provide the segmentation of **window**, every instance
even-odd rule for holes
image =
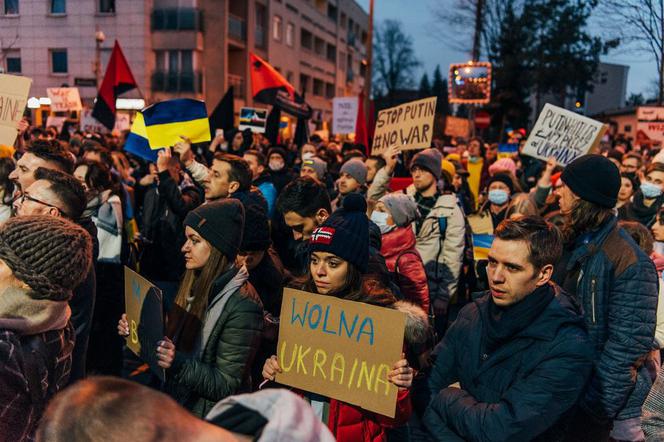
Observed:
[[[317,55],[324,56],[325,54],[325,47],[326,45],[324,40],[320,38],[316,37],[315,38],[315,47],[314,49]]]
[[[281,41],[282,37],[282,18],[279,16],[275,15],[273,18],[273,39],[279,41]]]
[[[265,6],[260,4],[256,4],[255,15],[255,46],[261,48],[265,48],[267,43],[266,41],[268,37],[267,31],[267,27],[269,24],[267,20],[267,10]]]
[[[53,14],[65,14],[66,12],[66,0],[51,0],[50,3],[50,13]]]
[[[19,13],[19,0],[4,0],[4,14],[9,15],[18,15]]]
[[[606,84],[608,80],[608,72],[604,71],[600,73],[600,83],[602,84]]]
[[[51,73],[56,74],[68,74],[68,64],[67,49],[51,49]]]
[[[342,29],[346,29],[347,25],[347,18],[346,14],[342,12],[340,15],[340,25]]]
[[[102,13],[115,13],[116,11],[115,4],[115,0],[99,0],[99,12]]]
[[[322,80],[318,79],[314,79],[313,84],[313,94],[316,96],[323,96],[324,92],[324,83]]]
[[[327,54],[326,56],[327,60],[332,62],[336,62],[336,46],[329,44],[327,46]]]
[[[335,92],[335,85],[332,83],[325,83],[325,97],[329,99],[334,98]]]
[[[308,31],[304,29],[301,29],[301,46],[307,49],[312,49],[313,47],[313,38],[312,34]]]
[[[328,8],[327,13],[328,18],[335,22],[337,21],[337,10],[336,6],[332,5],[333,4],[328,4]]]
[[[286,44],[291,47],[295,46],[294,45],[294,24],[290,23],[288,23],[286,29]]]
[[[310,92],[310,78],[309,76],[304,74],[300,74],[300,89],[304,92]]]
[[[20,74],[22,71],[20,52],[16,51],[10,51],[6,57],[6,73],[13,73]]]
[[[202,78],[199,72],[195,72],[195,52],[191,50],[163,50],[155,52],[156,69],[152,77],[152,91],[179,92],[200,92],[202,89]]]

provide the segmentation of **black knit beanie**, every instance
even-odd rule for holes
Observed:
[[[318,228],[313,231],[310,241],[310,252],[321,251],[333,254],[351,263],[361,272],[366,272],[369,256],[369,234],[368,219],[366,215],[367,206],[365,198],[355,192],[344,196],[342,208],[337,210]]]
[[[4,223],[0,229],[0,259],[6,263],[16,278],[25,283],[32,289],[30,295],[36,299],[46,299],[54,301],[66,301],[71,298],[73,290],[85,279],[92,261],[92,240],[88,232],[81,227],[61,217],[38,215],[40,216],[23,216],[11,218]]]
[[[200,206],[189,213],[184,220],[184,225],[190,227],[200,234],[203,238],[230,260],[234,261],[236,257],[242,238],[245,215],[244,209],[242,203],[235,199],[230,198],[210,202]]]
[[[561,176],[562,181],[580,198],[586,201],[608,208],[614,208],[617,202],[617,198],[621,185],[620,171],[616,165],[602,155],[594,154],[588,154],[577,158],[565,167]]]
[[[245,205],[245,220],[242,241],[240,250],[244,252],[260,251],[264,251],[268,249],[271,243],[270,234],[270,230],[267,216],[263,208],[255,204]]]
[[[437,149],[429,148],[417,153],[413,158],[410,165],[410,169],[417,166],[430,172],[438,180],[440,180],[442,173],[442,154]]]
[[[514,194],[514,182],[510,175],[506,173],[497,173],[491,177],[487,184],[487,188],[494,182],[500,182],[506,185],[510,190],[510,194]]]

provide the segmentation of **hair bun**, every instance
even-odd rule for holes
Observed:
[[[357,193],[350,193],[343,198],[342,207],[347,212],[360,212],[365,213],[367,210],[367,204],[365,198],[361,195]]]

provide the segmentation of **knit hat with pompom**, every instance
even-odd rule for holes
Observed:
[[[11,218],[0,227],[0,259],[10,268],[17,279],[25,283],[32,289],[30,295],[35,299],[46,299],[54,301],[65,301],[71,298],[72,292],[86,277],[92,261],[92,239],[86,230],[66,219],[58,217],[40,215],[38,216],[23,216]]]

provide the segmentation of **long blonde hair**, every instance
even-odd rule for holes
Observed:
[[[211,246],[210,256],[201,270],[186,270],[176,296],[174,305],[168,315],[167,335],[174,340],[178,349],[186,351],[192,351],[197,336],[202,326],[205,312],[209,302],[210,291],[215,280],[229,268],[229,259],[217,249]]]

